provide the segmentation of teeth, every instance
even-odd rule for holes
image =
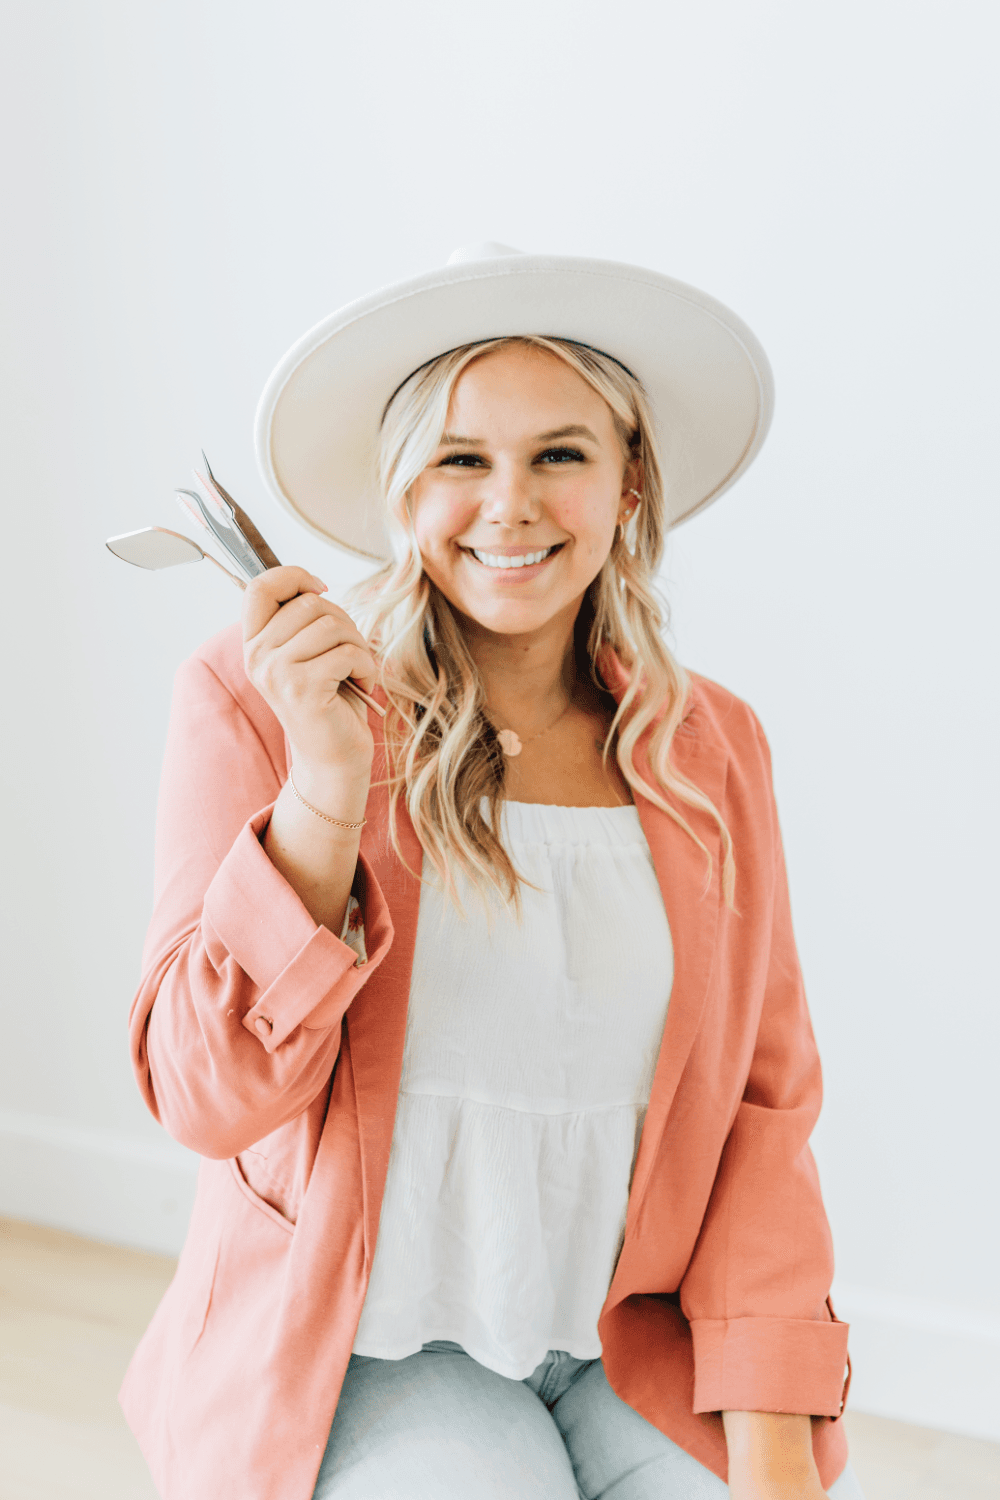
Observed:
[[[554,549],[550,547],[533,553],[517,555],[495,555],[472,549],[476,558],[486,566],[497,568],[514,568],[532,565],[545,559]]]

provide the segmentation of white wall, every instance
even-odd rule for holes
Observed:
[[[284,559],[320,569],[337,595],[360,571],[303,535],[262,497],[250,445],[254,403],[274,362],[305,328],[348,298],[441,263],[456,244],[491,238],[529,249],[620,258],[684,278],[729,302],[760,335],[777,372],[778,414],[761,458],[736,490],[674,537],[665,577],[682,659],[750,699],[772,740],[797,927],[825,1069],[826,1101],[814,1142],[836,1240],[838,1314],[851,1319],[856,1407],[1000,1439],[995,933],[997,402],[996,20],[989,4],[842,0],[837,6],[737,0],[384,4],[179,0],[166,4],[36,2],[8,10],[3,108],[7,163],[2,390],[5,525],[4,954],[0,1210],[139,1245],[176,1247],[190,1200],[190,1163],[142,1110],[128,1065],[124,1024],[150,905],[154,803],[173,672],[180,659],[239,612],[237,592],[200,567],[147,576],[110,558],[103,538],[150,523],[179,526],[171,497],[203,446]]]

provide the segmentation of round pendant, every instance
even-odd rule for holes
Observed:
[[[497,738],[503,753],[510,757],[517,756],[522,751],[522,743],[515,731],[507,729],[498,731]]]

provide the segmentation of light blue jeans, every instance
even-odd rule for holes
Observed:
[[[600,1359],[584,1360],[552,1350],[530,1376],[520,1380],[504,1377],[478,1363],[455,1342],[440,1340],[399,1361],[352,1354],[312,1500],[581,1500],[726,1500],[729,1487],[620,1399],[608,1384]],[[832,1500],[865,1500],[850,1464],[827,1491]]]

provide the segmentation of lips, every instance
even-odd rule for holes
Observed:
[[[474,562],[492,574],[506,578],[515,575],[534,574],[562,549],[564,542],[534,549],[522,549],[515,553],[498,551],[494,553],[485,548],[461,547],[462,551]]]

